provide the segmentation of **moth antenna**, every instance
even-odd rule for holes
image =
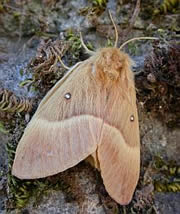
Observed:
[[[114,47],[117,47],[118,41],[118,33],[116,25],[112,17],[110,10],[108,10],[110,18],[114,27],[115,33],[115,42]]]
[[[121,50],[124,46],[130,42],[137,40],[157,40],[160,38],[154,37],[136,37],[134,38],[133,38],[129,40],[128,40],[121,45],[119,49]]]
[[[82,33],[80,31],[80,37],[81,43],[83,47],[89,55],[93,55],[95,52],[88,49],[84,42],[82,37]]]
[[[67,66],[63,63],[63,62],[61,58],[56,52],[54,49],[55,48],[51,48],[52,51],[62,65],[65,69],[69,70],[71,68]]]
[[[63,63],[63,62],[60,56],[57,56],[57,57],[59,61],[65,69],[69,70],[71,68],[67,66]]]

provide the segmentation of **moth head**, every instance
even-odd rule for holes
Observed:
[[[122,52],[117,48],[103,48],[95,53],[92,59],[93,59],[93,67],[94,65],[93,71],[97,78],[105,84],[111,83],[114,82],[120,82],[125,80],[131,76],[132,76],[131,68],[132,62],[128,55]]]
[[[80,32],[80,37],[82,45],[86,51],[88,53],[92,56],[91,58],[92,72],[96,78],[100,80],[105,86],[110,83],[121,82],[125,83],[127,87],[129,87],[128,82],[131,84],[133,80],[133,74],[131,70],[131,65],[132,67],[133,62],[127,54],[121,51],[122,48],[130,42],[137,40],[146,39],[156,39],[158,38],[150,37],[139,37],[133,38],[125,42],[118,48],[117,49],[118,41],[118,33],[116,25],[114,21],[110,12],[109,10],[109,15],[115,30],[115,40],[114,47],[108,48],[103,48],[96,52],[89,50],[85,44],[82,37],[81,33]]]

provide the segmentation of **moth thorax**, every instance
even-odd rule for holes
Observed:
[[[100,79],[105,82],[113,82],[111,81],[115,82],[119,80],[117,79],[119,79],[121,75],[122,65],[118,63],[115,63],[111,62],[111,64],[103,63],[105,64],[100,63],[102,64],[97,64],[96,66],[97,70],[97,74],[99,78]]]
[[[95,55],[93,57],[94,62],[94,66],[93,73],[95,73],[97,78],[104,84],[110,84],[120,82],[124,83],[123,84],[128,81],[129,75],[131,76],[130,71],[131,61],[127,54],[126,54],[122,52],[117,48],[103,48]]]
[[[104,69],[104,72],[108,79],[110,79],[112,81],[116,81],[117,80],[119,76],[119,72],[117,70],[111,69]]]

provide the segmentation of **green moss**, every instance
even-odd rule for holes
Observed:
[[[1,14],[4,10],[4,7],[2,3],[0,3],[0,12]]]
[[[140,49],[138,47],[138,43],[136,42],[132,43],[134,42],[130,43],[127,45],[127,48],[130,55],[134,55],[135,56],[139,55],[139,51]]]
[[[93,6],[96,6],[101,8],[105,8],[107,3],[107,0],[92,0]]]
[[[0,121],[0,132],[4,133],[5,134],[9,133],[8,132],[8,129],[7,131],[3,123]]]
[[[17,21],[20,21],[21,15],[19,12],[15,12],[14,11],[13,16]]]
[[[161,14],[159,13],[163,13],[165,14],[169,12],[172,13],[176,13],[178,10],[179,4],[179,0],[164,0],[160,6],[159,8],[154,10],[154,15]]]
[[[69,43],[70,41],[70,46],[71,52],[72,50],[74,55],[78,54],[77,55],[79,56],[79,53],[76,52],[81,52],[83,47],[82,48],[82,44],[80,38],[80,33],[75,32],[70,29],[67,33],[66,39]],[[85,45],[91,50],[93,50],[94,49],[91,43],[89,42]]]
[[[67,37],[66,38],[68,42],[69,40],[70,44],[70,48],[73,53],[74,58],[75,57],[79,57],[79,53],[82,47],[81,40],[80,41],[80,36],[76,34],[71,30],[70,29],[67,33]]]
[[[6,148],[8,155],[8,165],[9,169],[8,178],[8,183],[10,199],[10,202],[14,208],[21,208],[25,206],[28,201],[30,197],[33,193],[35,188],[35,182],[33,181],[26,181],[20,180],[17,178],[11,175],[11,170],[13,162],[15,155],[16,146],[13,142],[9,142],[6,147]]]
[[[8,160],[9,171],[8,176],[8,184],[9,188],[10,202],[12,205],[14,209],[19,209],[24,208],[29,201],[30,199],[34,201],[35,201],[36,205],[45,193],[46,195],[50,189],[59,190],[59,189],[70,194],[69,185],[65,180],[66,179],[61,179],[57,176],[50,177],[41,179],[29,180],[21,180],[15,177],[11,174],[11,170],[15,154],[16,146],[16,145],[11,142],[7,144]]]
[[[30,36],[35,34],[38,35],[40,31],[41,27],[41,25],[38,19],[36,19],[32,16],[24,16],[26,17],[21,16],[21,20],[22,18],[23,20],[22,28],[23,36]]]
[[[83,16],[87,15],[91,16],[92,15],[98,15],[98,16],[102,14],[105,11],[108,0],[92,0],[89,2],[93,3],[91,5],[80,9],[79,11],[81,15],[85,15]]]
[[[2,13],[6,11],[6,4],[10,1],[8,0],[1,0],[0,3],[0,13]]]
[[[67,32],[66,41],[70,42],[69,43],[69,48],[65,57],[64,57],[68,62],[68,66],[71,66],[80,61],[85,60],[88,56],[85,52],[80,39],[80,35],[79,32],[75,32],[71,30],[70,30]],[[93,50],[93,47],[91,43],[89,42],[87,42],[86,46],[91,50]],[[82,36],[83,38],[83,35]]]
[[[162,158],[158,156],[159,157],[155,157],[154,167],[156,171],[156,176],[154,179],[154,185],[155,191],[162,192],[180,192],[180,178],[179,180],[180,172],[180,166],[174,161],[166,161],[162,159]]]
[[[109,47],[113,47],[114,45],[114,41],[110,40],[112,39],[107,39],[106,45],[104,46]]]

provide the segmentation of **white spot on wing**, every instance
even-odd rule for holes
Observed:
[[[47,151],[47,156],[50,157],[54,156],[54,152],[53,151],[49,151],[48,153]]]
[[[95,75],[96,71],[95,66],[96,65],[92,64],[92,74]]]

